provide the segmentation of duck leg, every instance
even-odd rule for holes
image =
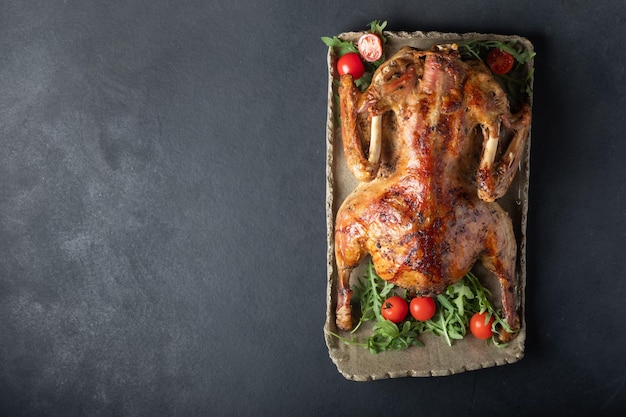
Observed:
[[[508,215],[495,203],[490,205],[491,210],[494,220],[487,234],[485,242],[485,251],[481,258],[482,265],[497,278],[500,288],[503,317],[511,329],[512,333],[502,330],[499,338],[501,342],[507,342],[513,338],[520,325],[520,321],[517,311],[515,291],[516,287],[515,269],[517,249],[512,223]]]

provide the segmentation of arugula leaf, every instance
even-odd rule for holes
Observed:
[[[465,285],[461,281],[449,287],[446,291],[447,295],[455,305],[460,315],[463,316],[465,313],[466,307],[468,303],[475,298],[474,294],[470,288]]]
[[[335,337],[344,343],[350,345],[354,345],[366,348],[368,347],[367,343],[363,342],[359,342],[356,338],[357,337],[347,338],[342,336],[334,332],[331,331],[327,332],[331,335]]]
[[[442,293],[435,298],[438,305],[438,313],[431,320],[439,325],[433,328],[434,333],[440,335],[444,336],[448,345],[452,345],[451,339],[461,339],[465,336],[467,321],[464,314],[460,314],[453,302]]]
[[[358,53],[357,47],[351,42],[342,40],[336,36],[332,37],[333,38],[323,36],[321,39],[328,47],[333,48],[334,52],[337,56],[341,56],[349,52],[353,52]]]
[[[367,346],[371,353],[375,354],[387,350],[400,350],[405,349],[411,346],[424,346],[417,338],[419,333],[413,327],[410,321],[404,321],[401,328],[393,322],[384,319],[375,324],[373,328],[372,336],[367,339]]]

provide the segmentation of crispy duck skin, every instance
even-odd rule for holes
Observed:
[[[350,75],[342,76],[339,88],[343,146],[348,166],[360,183],[338,209],[335,225],[335,252],[338,275],[338,292],[335,323],[340,330],[350,330],[353,326],[351,304],[350,273],[367,254],[371,255],[377,273],[385,280],[422,295],[435,296],[460,279],[479,261],[499,280],[504,318],[513,330],[520,327],[515,295],[516,242],[511,219],[495,200],[505,194],[513,179],[527,140],[530,121],[530,107],[525,105],[517,114],[511,114],[506,94],[482,62],[463,62],[454,46],[426,51],[404,47],[376,71],[369,89],[362,93],[356,88]],[[363,121],[382,121],[384,134],[378,129],[363,127]],[[506,341],[515,336],[504,333],[500,339]],[[371,139],[362,137],[369,129],[373,132]],[[369,157],[363,147],[366,143],[370,144]]]

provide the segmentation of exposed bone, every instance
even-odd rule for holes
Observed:
[[[498,147],[499,137],[499,129],[492,129],[496,131],[493,131],[490,129],[483,129],[483,131],[488,137],[487,142],[486,140],[483,156],[481,161],[480,168],[485,169],[492,169]]]
[[[382,115],[376,115],[372,117],[371,128],[371,137],[369,151],[369,156],[368,161],[371,163],[377,163],[380,157],[381,152],[382,132]]]

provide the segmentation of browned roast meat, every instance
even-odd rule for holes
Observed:
[[[463,62],[454,46],[424,51],[405,47],[382,65],[375,73],[370,87],[361,94],[349,74],[342,76],[339,87],[343,145],[348,165],[360,183],[338,209],[335,226],[335,252],[338,271],[338,297],[336,311],[336,324],[342,331],[353,328],[351,305],[350,274],[367,253],[371,255],[377,273],[385,280],[424,295],[436,295],[460,279],[479,261],[496,276],[501,287],[504,318],[514,330],[520,326],[514,297],[516,242],[510,218],[495,200],[505,194],[514,176],[527,139],[531,116],[529,105],[512,115],[506,94],[482,62]],[[371,138],[361,133],[371,131]],[[363,120],[372,125],[363,127]]]

